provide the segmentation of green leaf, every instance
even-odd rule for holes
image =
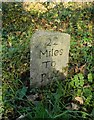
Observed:
[[[18,91],[18,95],[19,99],[21,99],[26,95],[27,89],[24,85],[23,88],[19,90]]]
[[[88,81],[91,82],[92,82],[93,78],[92,77],[92,73],[89,73],[88,76]]]
[[[86,98],[85,103],[85,104],[89,105],[92,98],[92,95],[90,95]]]
[[[89,97],[87,96],[92,95],[91,89],[89,88],[84,88],[83,90],[85,98],[86,97]]]
[[[94,118],[94,109],[93,107],[92,113],[91,113]]]

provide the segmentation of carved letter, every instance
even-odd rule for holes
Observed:
[[[54,53],[55,56],[57,56],[59,52],[58,50],[55,50]]]
[[[42,73],[44,74],[41,74],[41,82],[43,82],[46,78],[47,77],[46,73]]]
[[[48,63],[51,61],[45,61],[41,63],[46,65],[44,66],[47,68],[48,67]]]
[[[47,50],[43,52],[43,51],[40,50],[40,57],[41,59],[42,55],[48,57],[48,51]]]
[[[64,54],[63,53],[63,49],[60,50],[60,55]]]
[[[52,67],[55,67],[56,66],[56,62],[54,61],[52,61],[51,64]]]

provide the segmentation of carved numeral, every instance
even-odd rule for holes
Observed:
[[[52,44],[54,45],[59,45],[56,43],[56,42]]]
[[[59,45],[56,43],[56,42],[52,44],[54,45]],[[54,39],[58,39],[58,37],[54,37]]]
[[[46,46],[51,46],[51,40],[50,37],[48,43],[46,43]]]
[[[55,42],[53,44],[52,41],[49,37],[47,44],[46,42],[46,46],[57,45],[59,44]],[[56,37],[54,37],[54,39],[59,39]]]

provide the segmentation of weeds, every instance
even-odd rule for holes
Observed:
[[[92,52],[93,50],[92,41],[93,37],[92,32],[92,15],[93,5],[92,3],[86,4],[86,7],[82,7],[79,3],[80,7],[76,8],[76,3],[68,3],[66,8],[63,3],[58,4],[58,11],[56,6],[50,9],[44,13],[40,12],[35,12],[32,10],[28,12],[24,10],[21,3],[2,3],[2,12],[3,14],[2,18],[3,22],[2,43],[2,78],[3,84],[2,88],[3,92],[3,107],[4,109],[2,119],[8,120],[12,120],[17,118],[26,120],[40,118],[62,119],[67,120],[73,119],[74,120],[93,120],[94,116],[94,74],[94,69],[92,61],[93,61],[93,56]],[[35,30],[40,28],[50,30],[65,32],[71,34],[71,40],[68,71],[68,77],[63,81],[58,80],[53,82],[49,85],[42,88],[30,88],[29,84],[30,60],[30,39],[32,35]],[[28,94],[32,94],[32,96],[28,99]],[[44,6],[47,4],[43,4]]]

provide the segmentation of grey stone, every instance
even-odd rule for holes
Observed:
[[[57,32],[51,31],[47,31],[42,30],[35,32],[32,37],[31,42],[30,48],[31,47],[30,53],[31,57],[30,64],[30,70],[31,86],[37,87],[39,86],[43,86],[49,83],[53,80],[62,79],[64,79],[64,75],[65,77],[67,73],[67,70],[65,69],[67,66],[69,53],[70,43],[70,35],[66,33]]]

